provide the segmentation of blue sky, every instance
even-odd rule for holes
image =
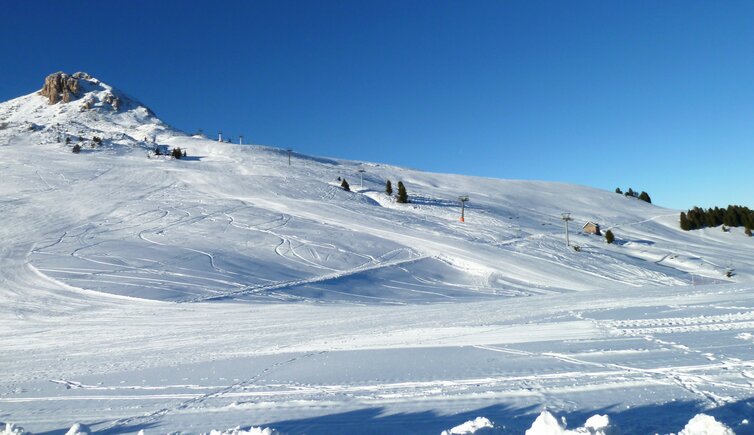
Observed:
[[[503,178],[552,180],[583,184],[611,190],[617,187],[648,191],[656,204],[678,208],[736,203],[754,207],[752,160],[754,125],[754,2],[746,1],[382,1],[106,1],[4,1],[0,25],[0,101],[40,89],[44,75],[58,70],[87,72],[143,101],[168,123],[186,131],[222,132],[235,138],[241,133],[252,142],[291,148],[304,153],[395,164],[427,170]]]

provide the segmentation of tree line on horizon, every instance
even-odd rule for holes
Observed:
[[[622,194],[627,197],[631,197],[639,199],[648,203],[652,203],[651,199],[648,193],[644,191],[639,193],[630,188],[624,193],[619,187],[615,189],[615,193]]]
[[[709,227],[716,227],[722,225],[725,227],[745,227],[745,231],[747,235],[751,236],[751,230],[754,226],[754,211],[744,206],[730,205],[725,209],[717,207],[706,209],[699,207],[695,207],[685,212],[681,212],[680,217],[680,228],[687,231]]]

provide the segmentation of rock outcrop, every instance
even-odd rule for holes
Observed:
[[[90,110],[96,107],[105,107],[109,106],[113,111],[120,111],[123,102],[120,97],[114,94],[112,88],[103,84],[95,78],[84,72],[78,72],[72,75],[62,72],[57,72],[46,77],[44,85],[39,94],[47,98],[50,105],[60,102],[67,103],[82,98],[79,110],[84,111]]]
[[[120,107],[121,102],[119,98],[110,93],[107,93],[104,98],[104,102],[108,104],[116,111],[118,111]]]
[[[79,81],[77,77],[69,75],[63,72],[57,72],[46,77],[44,85],[40,93],[40,95],[47,97],[49,104],[55,104],[60,101],[65,103],[69,102],[77,96],[80,90]]]

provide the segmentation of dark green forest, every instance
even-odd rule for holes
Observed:
[[[745,227],[749,233],[754,224],[754,212],[747,207],[734,205],[730,205],[726,208],[718,208],[718,207],[706,209],[695,207],[685,212],[681,212],[680,217],[680,228],[686,231],[723,225],[729,227]]]

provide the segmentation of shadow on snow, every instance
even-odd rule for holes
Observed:
[[[316,417],[270,422],[261,424],[289,434],[305,433],[309,435],[328,434],[384,434],[389,433],[438,435],[443,431],[478,417],[486,417],[495,423],[495,429],[476,433],[481,434],[522,434],[529,428],[544,407],[536,406],[517,408],[501,405],[495,405],[467,412],[445,415],[430,411],[410,413],[384,414],[385,408],[376,407]],[[553,413],[558,418],[565,417],[570,429],[582,426],[588,418],[596,414],[608,414],[611,422],[623,433],[674,433],[680,431],[692,417],[699,413],[710,415],[730,427],[739,435],[754,435],[754,422],[747,425],[740,422],[754,417],[754,398],[706,410],[701,402],[673,402],[657,405],[648,405],[620,410],[612,406],[594,410],[565,413]]]

